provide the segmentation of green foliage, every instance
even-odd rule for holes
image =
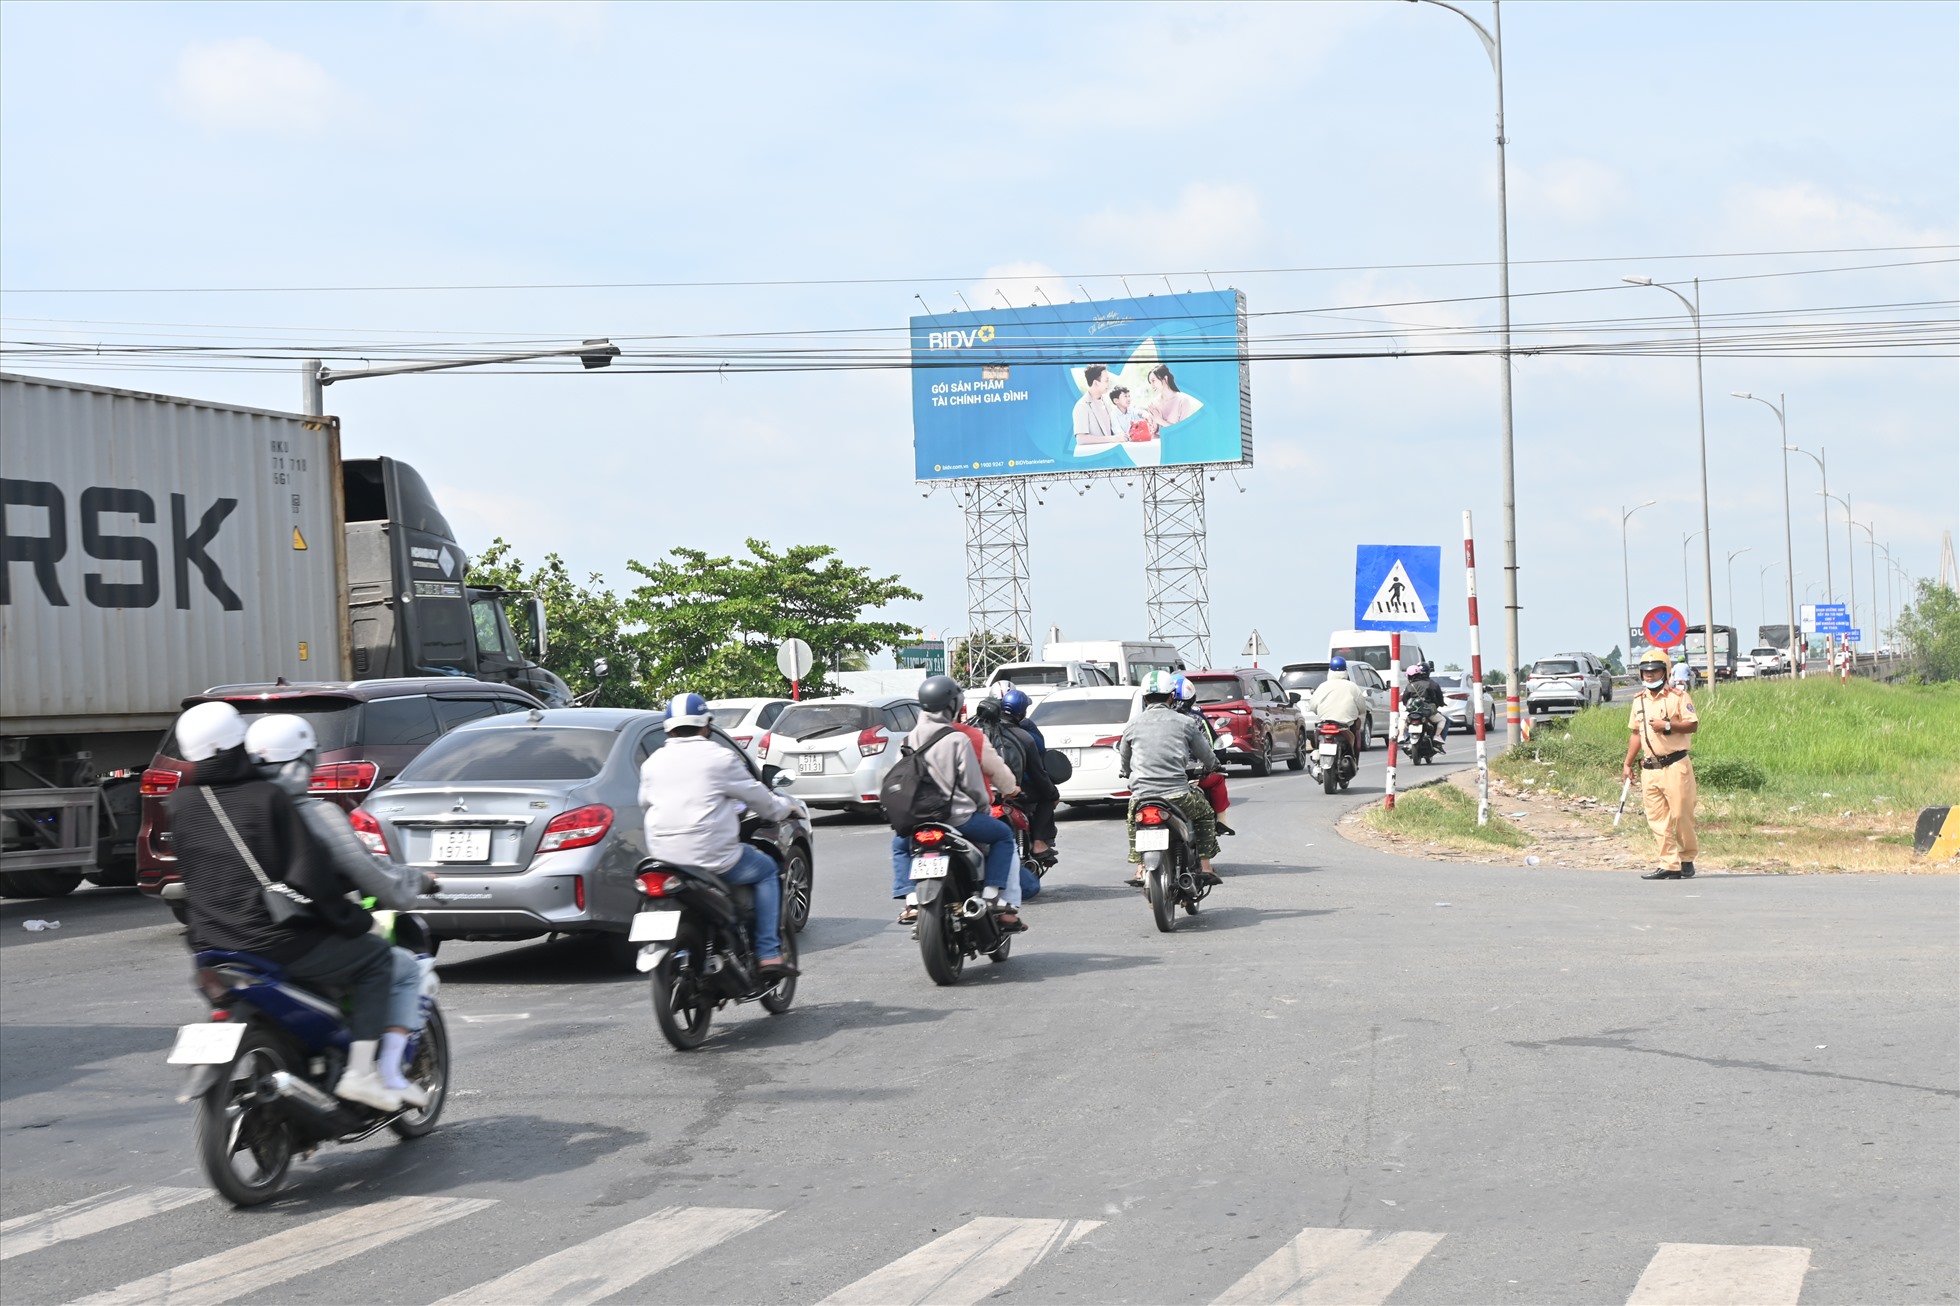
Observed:
[[[981,667],[990,668],[1008,662],[1033,661],[1034,653],[1031,646],[998,634],[982,632],[954,641],[948,651],[946,672],[965,686],[977,688],[986,676],[969,676],[969,655]]]
[[[777,553],[766,542],[750,539],[747,558],[712,557],[697,549],[674,548],[670,560],[627,564],[642,581],[623,602],[624,618],[633,625],[640,678],[660,696],[691,689],[711,698],[778,694],[786,688],[775,662],[777,645],[788,638],[801,638],[812,647],[817,664],[804,688],[807,693],[825,693],[824,671],[900,644],[915,633],[907,623],[863,621],[864,612],[897,600],[922,598],[893,576],[873,577],[867,569],[845,565],[828,546],[802,544]]]
[[[1761,790],[1767,783],[1767,776],[1763,769],[1745,758],[1716,755],[1696,762],[1697,783],[1715,791],[1728,792]]]
[[[470,583],[536,592],[544,600],[547,624],[547,651],[542,663],[565,680],[575,695],[589,691],[595,685],[591,667],[599,657],[607,660],[610,670],[595,702],[597,706],[647,708],[657,706],[656,698],[634,675],[636,649],[626,627],[623,605],[595,572],[583,586],[574,579],[557,553],[547,555],[542,565],[528,572],[501,536],[471,566]],[[514,603],[509,616],[521,635],[528,633],[529,606]]]
[[[1960,680],[1960,595],[1953,589],[1922,578],[1917,583],[1916,601],[1904,609],[1898,617],[1896,629],[1911,652],[1915,677],[1923,682],[1947,682]]]
[[[1431,839],[1454,845],[1480,847],[1522,847],[1530,841],[1523,831],[1497,813],[1491,812],[1487,825],[1479,826],[1476,821],[1476,798],[1452,785],[1445,783],[1426,786],[1398,796],[1393,812],[1376,805],[1365,814],[1365,822],[1377,829],[1414,838]]]

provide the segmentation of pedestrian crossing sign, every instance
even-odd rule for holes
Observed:
[[[1379,546],[1357,545],[1354,628],[1364,630],[1432,632],[1438,630],[1441,546]]]

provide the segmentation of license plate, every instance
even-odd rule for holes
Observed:
[[[824,756],[820,754],[807,754],[797,756],[797,769],[799,774],[821,774],[825,771]]]
[[[489,861],[492,832],[488,829],[439,829],[434,832],[433,860],[440,863],[482,863]]]
[[[1080,765],[1086,750],[1079,748],[1063,748],[1059,750],[1072,767]]]
[[[1153,851],[1167,851],[1170,846],[1170,830],[1161,829],[1137,829],[1135,837],[1135,847],[1138,852]]]
[[[168,1058],[168,1064],[186,1065],[229,1064],[236,1055],[246,1028],[244,1022],[207,1022],[180,1027],[174,1046]]]
[[[678,911],[652,911],[637,913],[632,920],[629,941],[638,943],[671,941],[678,936],[682,913]]]
[[[946,878],[948,871],[948,859],[942,855],[916,857],[912,859],[910,878],[914,880]]]
[[[1338,757],[1340,750],[1338,743],[1324,743],[1320,746],[1319,755],[1324,759],[1332,760]]]

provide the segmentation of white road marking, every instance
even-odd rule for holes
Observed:
[[[199,1201],[212,1196],[209,1189],[161,1187],[133,1193],[124,1188],[0,1222],[0,1261],[76,1238],[83,1237]]]
[[[435,1306],[519,1306],[548,1301],[554,1306],[589,1306],[776,1217],[780,1212],[759,1209],[670,1207],[545,1257],[502,1276],[440,1300]]]
[[[1646,1268],[1628,1300],[1628,1306],[1796,1306],[1812,1254],[1808,1248],[1796,1247],[1662,1243]]]
[[[1416,1266],[1442,1240],[1443,1234],[1407,1231],[1376,1236],[1372,1230],[1308,1228],[1250,1272],[1218,1298],[1213,1306],[1306,1306],[1320,1303],[1335,1306],[1380,1306]]]
[[[142,1278],[80,1300],[75,1306],[217,1306],[428,1230],[490,1206],[495,1200],[427,1197],[403,1197],[346,1210],[246,1244]]]
[[[818,1306],[973,1306],[1001,1289],[1050,1253],[1061,1250],[1102,1225],[1103,1221],[979,1217],[829,1296]]]

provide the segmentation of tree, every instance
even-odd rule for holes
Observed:
[[[596,684],[592,671],[596,659],[605,658],[610,668],[594,704],[611,707],[652,708],[658,702],[634,674],[638,652],[626,626],[623,603],[606,587],[598,573],[590,574],[586,586],[575,581],[558,554],[548,554],[540,567],[528,573],[507,542],[499,536],[470,569],[470,583],[536,592],[545,603],[548,647],[542,664],[565,680],[574,694],[583,694]],[[528,633],[530,618],[527,605],[513,605],[510,616],[521,632]]]
[[[864,614],[894,601],[922,599],[895,576],[875,577],[865,568],[846,565],[829,546],[801,545],[776,553],[767,542],[749,539],[747,558],[713,557],[698,549],[673,548],[670,560],[627,564],[642,581],[623,602],[623,616],[631,626],[641,679],[659,695],[690,690],[715,698],[779,694],[785,686],[775,661],[778,644],[792,637],[809,643],[816,663],[804,690],[823,693],[826,667],[841,666],[902,642],[914,632],[909,623],[864,621]]]
[[[1896,628],[1911,652],[1916,678],[1923,681],[1960,681],[1960,595],[1952,588],[1927,579],[1917,581],[1916,601],[1899,614]]]
[[[978,687],[990,679],[993,669],[1005,663],[1030,661],[1034,657],[1030,645],[997,633],[980,632],[953,642],[947,653],[947,673],[964,685]]]

